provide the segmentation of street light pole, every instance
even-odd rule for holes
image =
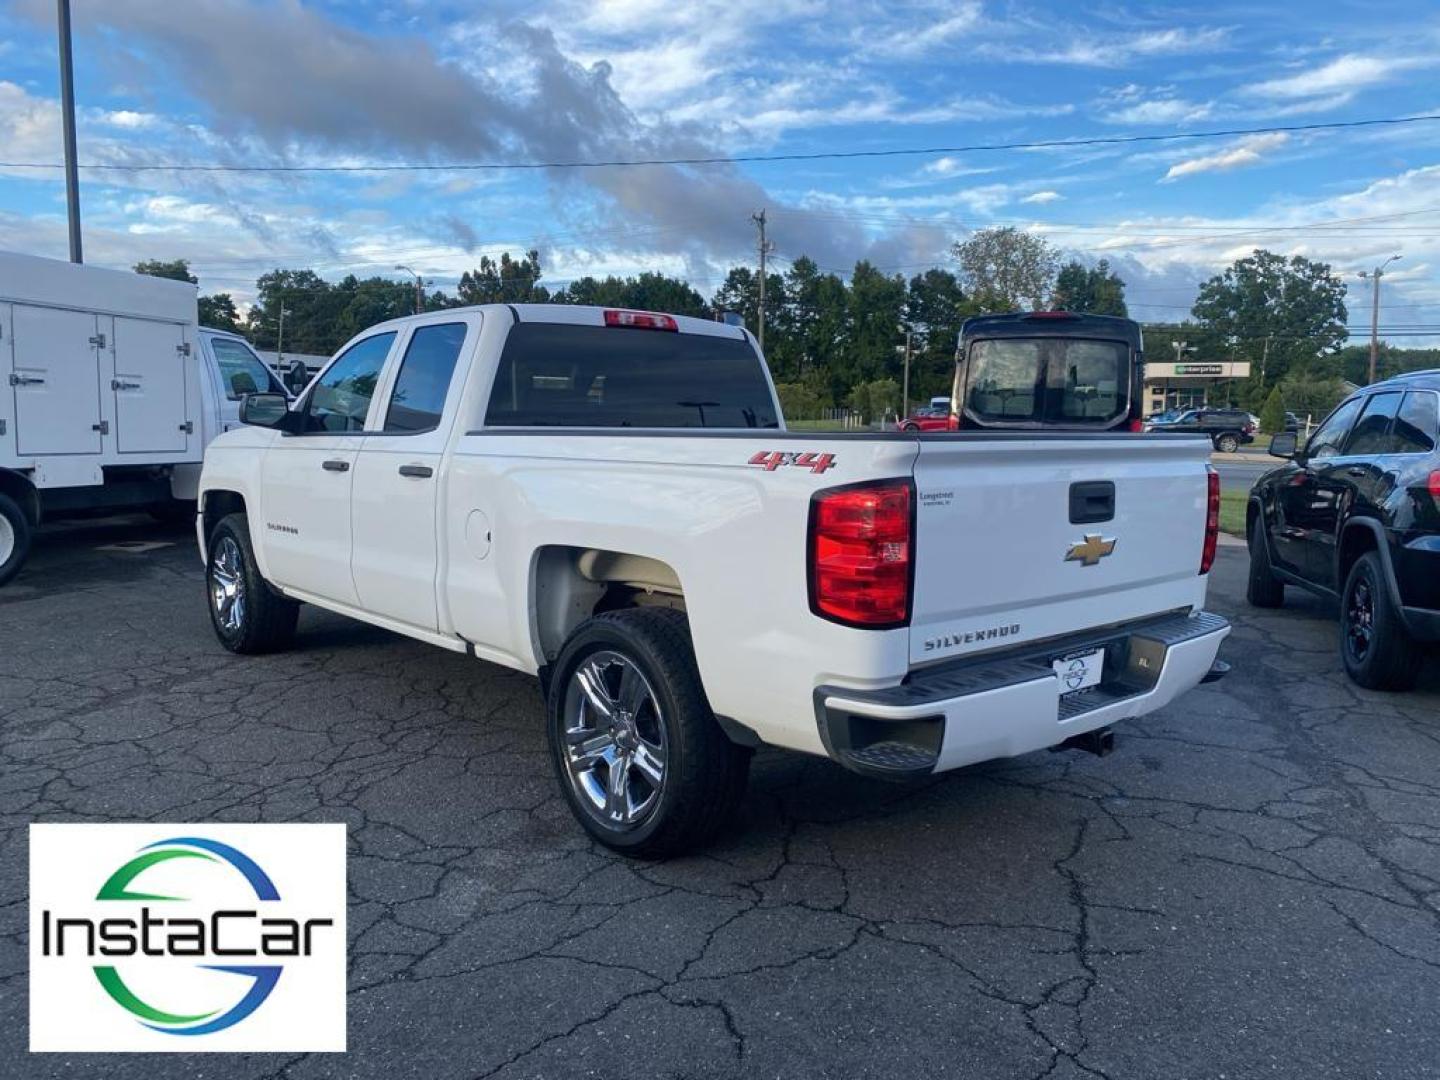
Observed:
[[[1372,384],[1377,381],[1378,355],[1378,331],[1380,300],[1380,287],[1385,268],[1392,262],[1401,259],[1401,254],[1395,254],[1375,268],[1371,274],[1363,270],[1358,274],[1362,279],[1370,276],[1372,285],[1372,326],[1369,361],[1369,370],[1368,383]]]
[[[420,274],[410,267],[402,264],[398,264],[393,268],[398,271],[407,272],[413,275],[416,280],[416,290],[415,313],[418,314],[424,312],[424,307],[423,280]]]
[[[57,0],[57,22],[63,129],[64,161],[69,239],[69,261],[79,264],[83,262],[82,252],[75,125],[75,112],[69,0]]]
[[[277,369],[283,362],[283,337],[284,319],[289,310],[281,303],[279,314],[277,340]]]

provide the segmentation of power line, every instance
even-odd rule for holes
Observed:
[[[1440,121],[1440,113],[1409,116],[1202,131],[1089,137],[1076,139],[1035,140],[950,146],[763,154],[534,162],[474,162],[442,163],[424,162],[322,165],[142,164],[102,163],[81,164],[79,168],[94,171],[142,172],[159,171],[229,173],[318,173],[488,171],[508,171],[669,166],[699,166],[852,159],[872,159],[970,153],[1173,142],[1280,133],[1296,133],[1402,125]],[[62,169],[62,162],[0,162],[0,168],[35,169]]]

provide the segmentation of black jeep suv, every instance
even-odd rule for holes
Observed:
[[[1415,682],[1424,644],[1440,640],[1440,415],[1440,370],[1405,374],[1357,391],[1334,410],[1300,449],[1294,432],[1273,437],[1270,453],[1291,460],[1261,477],[1252,490],[1246,511],[1250,561],[1248,600],[1255,606],[1271,608],[1282,605],[1285,585],[1293,584],[1339,601],[1341,658],[1350,677],[1362,687],[1385,690],[1408,690]]]

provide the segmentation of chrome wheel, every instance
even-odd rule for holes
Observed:
[[[638,667],[621,653],[602,649],[582,659],[566,685],[563,708],[566,776],[581,805],[606,827],[613,830],[630,830],[642,824],[655,810],[665,782],[667,739],[661,709],[653,688]]]
[[[1374,629],[1375,611],[1374,598],[1370,583],[1363,575],[1356,580],[1346,606],[1345,635],[1347,647],[1354,660],[1362,663],[1369,653]]]
[[[223,536],[218,540],[210,569],[210,589],[212,608],[218,625],[229,634],[237,632],[243,628],[246,609],[243,557],[238,544],[232,536]]]
[[[0,513],[0,567],[8,562],[16,549],[16,531],[8,518]]]

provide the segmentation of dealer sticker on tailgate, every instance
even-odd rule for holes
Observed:
[[[1054,660],[1052,665],[1060,685],[1060,693],[1065,694],[1079,691],[1098,684],[1101,680],[1104,661],[1104,648],[1074,653]]]

